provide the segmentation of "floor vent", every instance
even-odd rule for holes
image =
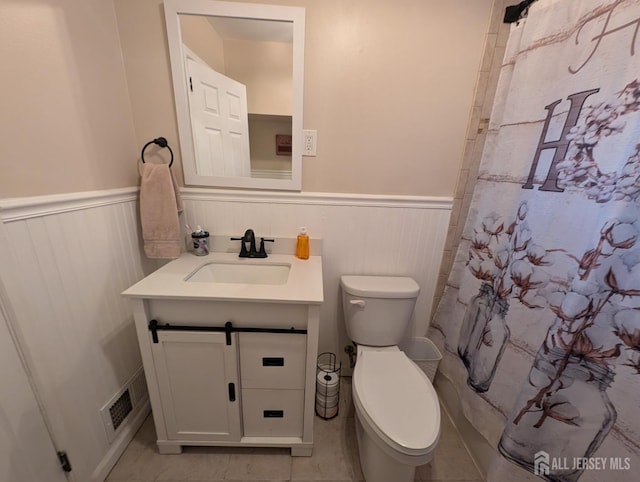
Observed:
[[[117,430],[120,425],[124,420],[129,413],[133,410],[133,406],[129,390],[128,388],[109,408],[109,412],[112,424],[114,430]]]
[[[101,414],[109,442],[112,442],[115,438],[119,429],[130,414],[140,408],[148,398],[148,394],[143,370],[140,368],[132,378],[105,404],[101,410]]]

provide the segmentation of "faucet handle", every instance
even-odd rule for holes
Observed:
[[[245,240],[244,236],[240,237],[231,237],[230,240],[235,241],[241,241],[241,247],[239,255],[239,257],[248,257],[248,252],[247,252],[244,240]]]
[[[268,256],[265,249],[265,242],[274,242],[275,240],[271,238],[266,238],[260,237],[259,257],[263,257],[265,258]]]

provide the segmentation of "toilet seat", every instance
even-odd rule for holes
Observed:
[[[411,456],[423,456],[429,454],[434,448],[439,438],[440,422],[440,409],[436,392],[426,375],[401,351],[364,350],[359,355],[353,374],[353,387],[354,401],[363,419],[388,446],[403,454]]]

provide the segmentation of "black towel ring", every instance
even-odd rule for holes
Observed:
[[[163,148],[167,148],[171,155],[171,159],[168,167],[172,167],[174,156],[172,150],[168,144],[167,140],[163,137],[159,137],[145,144],[142,149],[141,156],[142,163],[145,163],[144,156],[145,149],[151,144],[155,144]]]

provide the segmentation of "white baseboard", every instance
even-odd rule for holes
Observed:
[[[488,469],[488,464],[498,453],[466,418],[463,413],[461,403],[456,390],[451,381],[445,376],[438,371],[434,385],[439,397],[447,412],[458,431],[471,457],[482,476],[486,480]]]
[[[97,482],[104,482],[115,465],[133,439],[135,435],[151,412],[149,399],[148,398],[131,419],[127,422],[109,448],[109,449],[95,469],[90,480]]]

